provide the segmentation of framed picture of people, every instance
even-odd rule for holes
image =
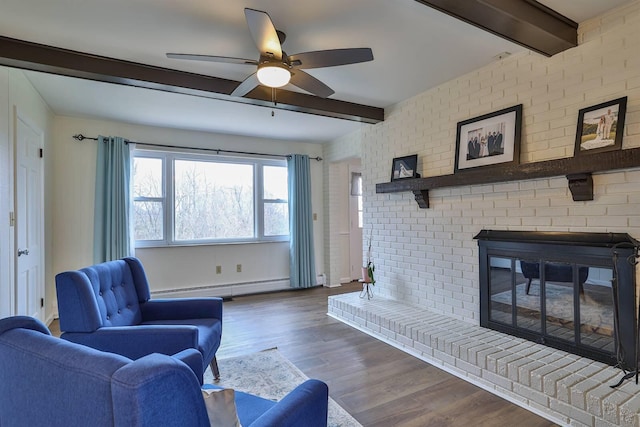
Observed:
[[[522,104],[521,104],[460,122],[457,125],[455,161],[455,173],[472,168],[498,165],[519,164],[522,117]]]
[[[627,97],[623,97],[579,110],[574,156],[578,156],[582,154],[617,150],[621,149],[623,136]]]
[[[409,178],[416,178],[420,176],[417,172],[417,154],[411,155],[402,157],[394,158],[392,164],[391,181]]]

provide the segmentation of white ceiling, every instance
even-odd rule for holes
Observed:
[[[240,81],[254,71],[253,66],[173,60],[165,57],[166,52],[206,54],[257,59],[257,52],[246,25],[243,9],[249,7],[268,12],[276,27],[288,35],[283,49],[289,54],[316,50],[351,47],[371,47],[375,58],[373,62],[308,71],[335,90],[335,99],[384,108],[487,64],[499,53],[522,51],[521,47],[411,0],[325,0],[321,2],[284,0],[87,0],[1,0],[0,35],[83,52]],[[27,76],[56,114],[108,119],[133,123],[292,140],[318,142],[331,140],[365,125],[354,122],[280,110],[272,117],[270,108],[44,74],[28,71]],[[581,22],[629,0],[540,0],[546,5],[577,22]]]

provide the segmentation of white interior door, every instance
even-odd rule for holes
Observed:
[[[15,117],[15,191],[14,196],[15,218],[15,241],[16,255],[14,304],[16,315],[29,315],[44,321],[43,298],[44,294],[43,251],[43,164],[41,156],[43,144],[43,132],[32,124],[16,110]]]

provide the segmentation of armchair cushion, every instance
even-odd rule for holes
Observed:
[[[249,425],[253,427],[286,426],[327,427],[328,393],[328,387],[324,382],[313,379],[309,379],[297,387],[270,409],[262,414],[254,421]],[[251,399],[247,398],[246,406],[251,405],[250,401]],[[251,398],[256,396],[246,395]],[[245,409],[245,403],[241,407]],[[240,401],[238,405],[240,408]]]
[[[208,318],[204,319],[188,319],[144,322],[143,326],[165,326],[197,328],[197,340],[196,347],[202,354],[204,359],[212,360],[214,356],[215,351],[220,345],[222,330],[222,322],[217,319]],[[173,354],[174,352],[164,353],[167,354]]]
[[[133,360],[154,352],[168,355],[173,354],[188,348],[198,349],[198,328],[194,326],[150,325],[141,325],[134,327],[109,327],[101,328],[92,333],[83,333],[65,332],[60,336],[64,339],[92,347],[99,350],[120,354]]]

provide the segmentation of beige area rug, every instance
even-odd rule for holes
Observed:
[[[217,383],[213,383],[213,375],[209,367],[204,375],[204,382],[253,394],[271,400],[280,400],[297,386],[309,378],[275,348],[264,351],[243,356],[220,359],[218,361],[221,376],[221,380]],[[363,427],[350,414],[329,397],[328,416],[328,427]]]

